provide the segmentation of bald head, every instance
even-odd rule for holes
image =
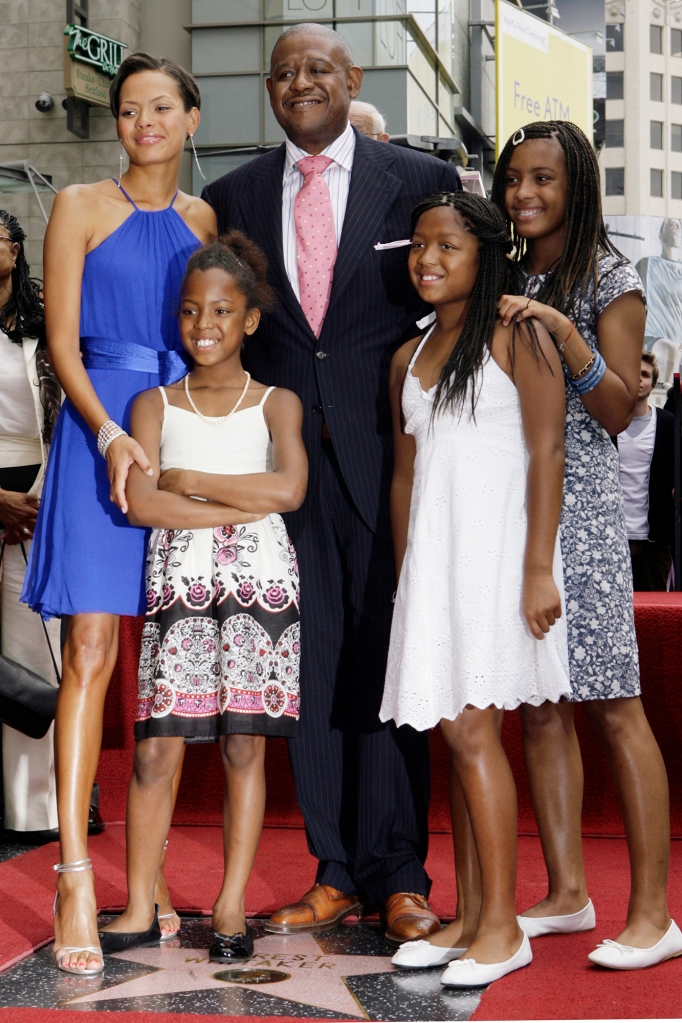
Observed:
[[[276,64],[276,55],[281,43],[294,37],[309,37],[311,41],[315,38],[323,40],[333,47],[343,66],[347,68],[353,65],[353,56],[347,40],[338,32],[325,25],[314,23],[300,23],[291,26],[284,30],[278,38],[271,56],[271,73]]]

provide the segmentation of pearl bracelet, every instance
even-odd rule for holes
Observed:
[[[108,419],[101,427],[97,436],[97,447],[100,454],[104,457],[111,443],[120,436],[127,436],[126,432],[113,421]]]

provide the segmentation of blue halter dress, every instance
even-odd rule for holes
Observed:
[[[189,360],[181,346],[177,323],[179,291],[187,260],[200,242],[171,205],[161,211],[144,211],[121,189],[134,208],[125,222],[85,257],[82,285],[80,328],[82,360],[92,383],[110,418],[128,431],[132,401],[142,391],[180,379]],[[95,436],[68,398],[62,407],[53,438],[22,600],[45,618],[80,613],[105,612],[120,615],[141,615],[146,607],[144,577],[147,530],[131,526],[119,508],[110,501],[106,460],[98,453]]]

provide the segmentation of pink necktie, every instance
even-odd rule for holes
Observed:
[[[334,219],[329,188],[321,175],[334,160],[324,156],[309,156],[298,161],[297,165],[304,178],[303,185],[296,194],[294,206],[294,216],[297,244],[297,262],[299,279],[301,307],[315,335],[319,337],[329,300],[337,248]]]

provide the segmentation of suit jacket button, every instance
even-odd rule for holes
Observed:
[[[316,353],[316,357],[321,360],[325,359],[326,358],[328,353],[327,353],[323,351],[317,351]]]
[[[312,411],[316,414],[322,414],[323,410],[321,405],[317,404],[316,404],[312,406]]]

